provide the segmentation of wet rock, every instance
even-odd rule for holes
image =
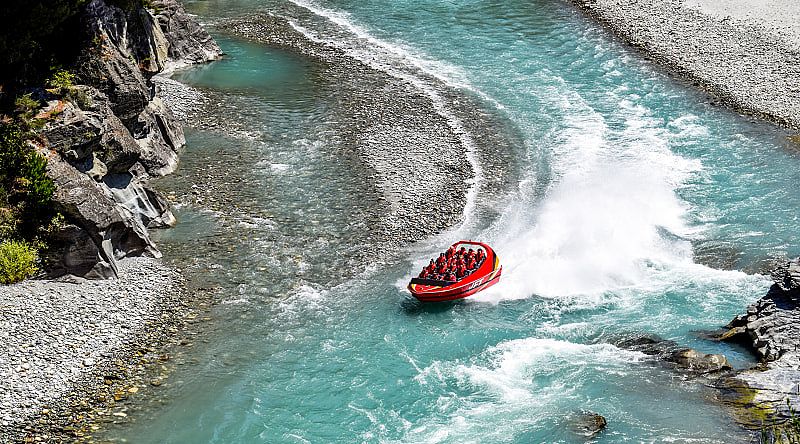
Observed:
[[[800,403],[800,354],[797,349],[800,344],[800,258],[783,264],[774,274],[776,282],[770,288],[766,295],[748,307],[745,313],[736,317],[726,326],[726,330],[719,336],[719,340],[739,343],[749,348],[763,363],[760,367],[739,373],[733,378],[744,393],[745,402],[737,399],[735,404],[745,412],[738,415],[746,418],[753,417],[763,419],[767,416],[774,416],[777,420],[789,418],[793,415],[788,406],[797,407]]]
[[[675,363],[679,368],[694,372],[705,373],[719,372],[725,370],[731,370],[732,368],[726,357],[720,354],[707,354],[701,353],[693,349],[684,349],[673,352],[666,360]]]
[[[568,418],[568,423],[570,431],[579,437],[590,438],[594,437],[607,427],[607,422],[604,416],[593,412],[583,411],[575,414]]]
[[[786,362],[795,365],[800,364],[797,351],[800,346],[800,259],[785,264],[778,272],[778,277],[765,296],[748,307],[746,313],[738,316],[726,326],[726,331],[720,336],[720,340],[739,343],[749,347],[759,359],[765,362],[777,361],[786,355]]]
[[[619,339],[614,342],[618,347],[639,352],[653,356],[668,364],[677,370],[695,374],[707,374],[733,369],[725,356],[718,354],[705,354],[693,349],[679,346],[676,342],[662,339],[655,335],[639,334],[634,334]]]

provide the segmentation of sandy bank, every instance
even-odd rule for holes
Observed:
[[[69,440],[70,425],[82,409],[74,407],[82,405],[88,410],[87,399],[94,402],[108,385],[105,379],[118,380],[137,357],[137,353],[167,336],[168,330],[181,306],[183,282],[179,274],[157,260],[146,258],[130,258],[119,262],[119,279],[88,281],[79,284],[53,281],[29,281],[0,288],[0,380],[0,442],[14,442],[28,436],[40,436],[46,441]]]
[[[800,129],[800,21],[800,4],[795,2],[744,0],[635,0],[624,2],[613,0],[572,0],[576,5],[603,24],[628,43],[642,50],[658,62],[698,83],[725,103],[743,112],[771,120],[785,126]]]

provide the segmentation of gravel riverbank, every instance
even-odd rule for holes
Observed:
[[[75,423],[91,416],[90,407],[99,403],[112,403],[121,396],[114,396],[115,382],[123,380],[131,367],[136,365],[155,346],[163,342],[180,318],[185,294],[180,274],[157,260],[146,258],[129,258],[119,262],[119,279],[88,281],[79,283],[32,280],[9,286],[0,287],[0,337],[3,347],[0,357],[0,442],[14,442],[36,437],[47,442],[71,442],[82,434]]]
[[[572,0],[578,7],[599,21],[629,44],[640,49],[659,63],[698,83],[726,104],[742,112],[771,120],[789,128],[800,129],[800,45],[800,27],[797,19],[800,15],[800,4],[793,2],[768,2],[748,0],[665,0],[637,0],[622,2],[615,0]]]

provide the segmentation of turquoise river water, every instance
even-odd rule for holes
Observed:
[[[503,443],[586,442],[569,430],[568,421],[584,410],[603,414],[610,425],[593,442],[747,442],[752,435],[738,426],[702,380],[680,375],[645,356],[611,345],[622,334],[650,333],[708,353],[724,353],[738,369],[753,364],[744,350],[703,340],[697,331],[717,329],[766,292],[771,280],[764,275],[775,260],[800,255],[798,231],[800,195],[789,188],[800,181],[800,152],[780,129],[713,105],[710,98],[631,52],[565,1],[412,0],[195,0],[186,4],[210,28],[228,55],[223,61],[177,73],[175,78],[217,98],[219,105],[238,111],[239,130],[189,127],[180,170],[159,185],[177,201],[178,227],[156,234],[168,261],[185,270],[191,289],[213,292],[212,317],[163,386],[132,404],[125,422],[104,428],[102,439],[140,443],[332,443],[336,442]],[[497,211],[475,218],[468,203],[463,225],[411,245],[390,259],[372,264],[343,282],[336,278],[364,225],[359,223],[361,180],[344,169],[324,128],[336,119],[312,59],[224,34],[219,20],[259,11],[285,15],[311,38],[326,40],[355,58],[392,66],[407,64],[481,104],[521,140],[515,166],[520,173],[507,195],[487,203]],[[481,239],[495,246],[505,269],[500,284],[466,301],[433,307],[417,304],[403,288],[413,272],[432,255],[457,238]],[[490,173],[477,164],[478,180]]]

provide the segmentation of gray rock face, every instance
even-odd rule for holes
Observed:
[[[148,105],[131,125],[131,130],[139,147],[138,158],[146,173],[152,177],[159,177],[173,172],[178,165],[178,149],[185,144],[183,129],[159,97],[154,97]]]
[[[79,83],[94,86],[109,97],[113,111],[123,121],[134,118],[146,107],[151,97],[150,91],[144,77],[135,62],[128,38],[128,26],[126,13],[119,8],[107,5],[101,0],[92,0],[86,7],[83,19],[90,39],[89,46],[82,51],[76,66]]]
[[[739,342],[750,347],[763,362],[782,361],[781,365],[800,366],[800,356],[797,352],[800,341],[800,259],[788,263],[780,272],[778,280],[770,289],[767,295],[748,307],[746,314],[739,315],[726,326],[728,330],[720,339],[731,342]]]
[[[199,63],[219,59],[222,55],[222,51],[205,29],[186,13],[182,5],[176,0],[153,0],[152,4],[157,12],[155,18],[168,43],[168,54],[171,61],[187,63]]]
[[[160,253],[149,237],[147,229],[173,226],[176,222],[167,200],[146,185],[148,179],[174,172],[178,162],[178,151],[185,143],[183,130],[169,109],[155,93],[155,87],[150,78],[167,67],[168,63],[194,63],[216,59],[222,54],[214,41],[183,9],[175,0],[164,0],[154,5],[159,12],[158,19],[148,10],[141,8],[125,11],[102,0],[92,0],[86,6],[82,17],[88,44],[81,51],[75,66],[78,80],[84,84],[76,87],[84,99],[76,102],[53,100],[44,111],[51,116],[40,134],[47,145],[41,151],[48,159],[48,173],[58,187],[53,202],[69,223],[56,235],[51,276],[66,274],[94,278],[116,277],[116,260],[129,256],[143,255],[159,257]]]
[[[160,253],[150,239],[142,219],[126,207],[119,204],[110,190],[104,183],[99,183],[78,170],[55,154],[48,156],[47,174],[56,182],[56,192],[53,198],[56,208],[74,225],[61,233],[61,238],[67,240],[69,235],[74,236],[74,242],[62,249],[62,257],[55,269],[60,272],[92,278],[103,278],[116,277],[115,260],[132,255],[147,255],[153,257],[160,257]],[[92,260],[96,265],[90,268]]]
[[[800,354],[797,349],[800,344],[800,258],[788,263],[777,272],[776,283],[771,287],[766,295],[748,307],[746,314],[739,315],[727,325],[727,331],[720,336],[720,340],[740,343],[750,348],[764,364],[760,368],[743,372],[737,375],[735,383],[755,393],[751,404],[772,408],[778,416],[789,417],[791,413],[787,407],[787,399],[795,409],[800,405]]]

